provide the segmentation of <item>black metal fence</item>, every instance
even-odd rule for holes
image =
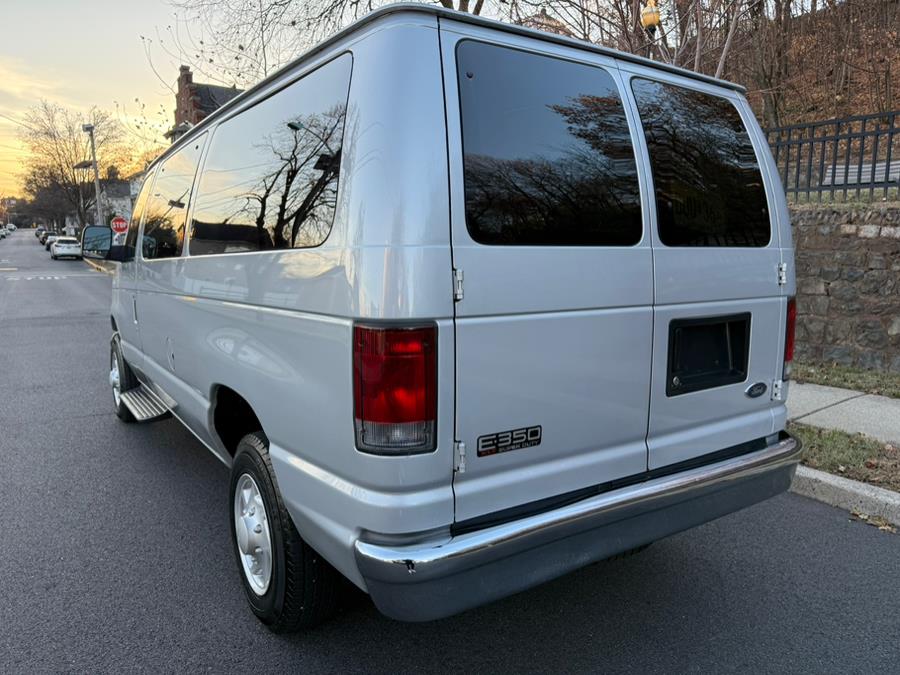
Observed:
[[[855,200],[900,197],[900,110],[887,113],[849,117],[769,129],[765,131],[787,195],[792,201]]]

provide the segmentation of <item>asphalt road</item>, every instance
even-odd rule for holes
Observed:
[[[0,242],[0,673],[164,671],[321,672],[724,672],[896,673],[900,667],[900,537],[848,519],[844,512],[789,494],[658,543],[637,557],[593,566],[539,588],[445,621],[405,625],[382,617],[364,596],[354,600],[333,622],[303,635],[274,636],[258,623],[246,607],[228,540],[227,470],[173,419],[149,425],[124,425],[114,415],[107,380],[110,278],[77,261],[53,262],[28,230]]]

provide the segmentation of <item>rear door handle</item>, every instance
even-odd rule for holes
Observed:
[[[138,319],[136,303],[136,298],[133,294],[132,296],[133,316],[133,320],[136,325],[138,323]]]

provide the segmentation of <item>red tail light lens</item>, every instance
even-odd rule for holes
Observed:
[[[408,327],[374,327],[354,326],[354,397],[356,444],[359,450],[380,454],[406,454],[432,451],[435,447],[435,434],[437,410],[436,377],[436,326]]]
[[[783,380],[789,380],[791,371],[791,365],[794,357],[795,343],[796,315],[796,299],[792,297],[788,299],[786,317],[786,325],[785,344],[784,359]]]

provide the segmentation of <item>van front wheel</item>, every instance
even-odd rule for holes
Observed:
[[[273,632],[284,633],[314,626],[329,618],[336,610],[340,574],[301,538],[283,503],[272,468],[266,437],[261,431],[247,435],[239,442],[233,463],[230,486],[231,506],[230,510],[232,539],[237,564],[246,596],[253,612]]]
[[[118,334],[116,334],[111,341],[109,382],[112,389],[114,403],[117,416],[124,422],[135,422],[135,417],[127,407],[121,397],[123,393],[138,386],[137,380],[124,359]]]

